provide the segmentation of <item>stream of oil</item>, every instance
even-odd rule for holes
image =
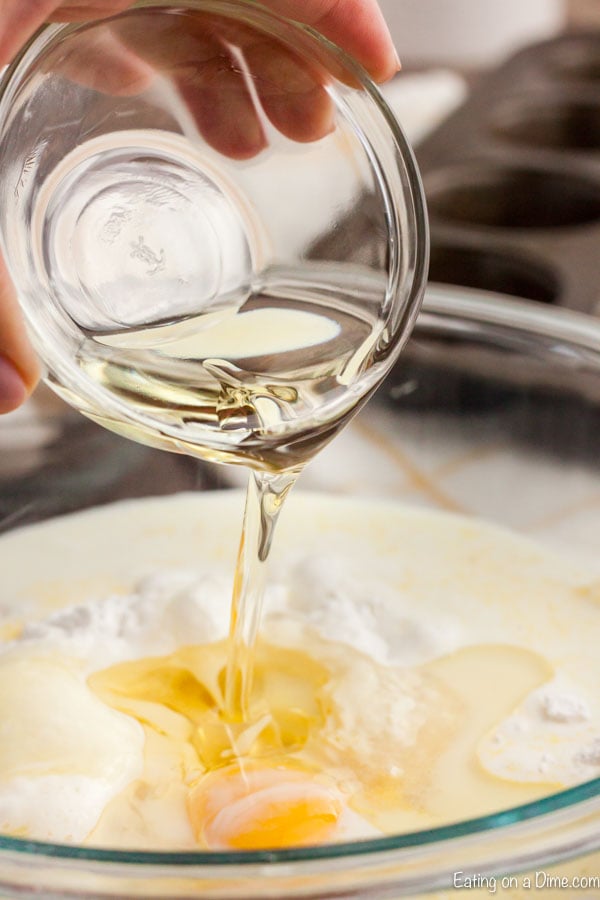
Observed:
[[[77,360],[81,370],[119,402],[126,402],[130,417],[127,424],[103,412],[83,410],[102,424],[129,437],[214,461],[245,466],[249,472],[249,485],[233,590],[224,713],[232,722],[248,721],[248,699],[251,689],[254,651],[260,622],[267,561],[279,513],[290,490],[305,464],[338,432],[366,397],[360,386],[367,371],[367,383],[381,367],[381,354],[387,352],[384,324],[373,301],[349,287],[344,296],[323,287],[310,293],[288,282],[284,287],[255,294],[239,311],[212,318],[181,321],[159,327],[90,335],[81,342]]]

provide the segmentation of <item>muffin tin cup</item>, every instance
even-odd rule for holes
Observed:
[[[429,205],[432,241],[430,280],[491,291],[593,314],[600,314],[600,31],[568,34],[524,49],[478,83],[466,103],[426,140],[417,151]]]

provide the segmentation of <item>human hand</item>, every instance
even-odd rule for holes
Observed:
[[[216,25],[208,16],[199,14],[192,45],[194,77],[190,79],[190,47],[176,31],[151,45],[123,23],[114,39],[107,28],[101,41],[73,60],[73,78],[109,93],[142,91],[147,81],[169,61],[169,74],[176,82],[178,64],[184,74],[189,93],[184,97],[206,141],[222,153],[243,160],[261,151],[266,143],[250,95],[236,66],[227,63],[222,22]],[[285,54],[276,42],[256,44],[238,28],[234,40],[242,49],[256,81],[261,103],[271,123],[289,138],[300,141],[315,140],[327,133],[331,123],[330,102],[317,73],[310,71],[302,59]],[[376,81],[385,81],[399,69],[399,62],[376,0],[263,0],[264,5],[283,15],[312,26],[360,61]],[[0,66],[8,61],[44,21],[79,21],[113,15],[133,5],[131,0],[0,0]],[[34,388],[40,374],[36,358],[27,340],[14,291],[4,265],[0,259],[0,414],[17,408]],[[236,111],[225,118],[213,115],[220,108]]]

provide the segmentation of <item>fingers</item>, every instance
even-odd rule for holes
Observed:
[[[324,87],[323,75],[312,72],[304,60],[273,39],[244,34],[244,26],[234,24],[229,18],[198,13],[195,26],[172,19],[169,31],[143,26],[143,21],[116,23],[112,39],[107,32],[87,39],[80,37],[80,47],[63,64],[64,74],[105,93],[120,95],[141,93],[151,82],[154,69],[171,76],[209,145],[233,159],[248,159],[267,146],[261,123],[261,110],[256,108],[252,92],[230,49],[236,44],[243,53],[263,111],[277,129],[293,141],[315,141],[333,130],[335,111]],[[386,80],[400,67],[383,16],[375,0],[265,0],[276,11],[315,27],[362,62],[376,80]],[[0,16],[7,21],[0,39],[0,58],[46,18],[55,21],[85,19],[117,13],[131,5],[132,0],[12,0],[0,0]],[[118,40],[121,27],[127,40]]]
[[[266,6],[283,15],[313,27],[356,59],[365,67],[375,81],[380,82],[386,81],[399,71],[400,65],[386,22],[376,0],[264,0]]]
[[[47,21],[70,21],[103,17],[120,11],[131,5],[134,0],[80,0],[68,6],[60,0],[0,0],[0,66],[7,64],[32,35]]]
[[[23,402],[33,389],[39,378],[39,366],[32,348],[28,341],[18,305],[15,292],[3,261],[0,256],[0,414],[14,410]]]
[[[80,34],[74,41],[65,43],[60,49],[60,59],[49,58],[46,65],[56,73],[102,93],[114,96],[134,96],[142,92],[150,86],[155,76],[155,70],[120,43],[108,27],[98,27],[87,33]]]
[[[236,160],[249,159],[259,154],[267,145],[266,137],[243,75],[235,65],[227,52],[223,52],[200,66],[195,66],[185,74],[178,73],[175,79],[182,97],[195,120],[200,132],[209,145],[222,154]]]
[[[277,129],[294,141],[313,141],[330,132],[333,127],[334,110],[324,85],[328,75],[320,68],[311,66],[282,43],[247,25],[227,17],[197,12],[182,19],[148,20],[146,26],[141,15],[134,21],[126,19],[109,25],[119,40],[173,81],[207,143],[224,155],[239,160],[255,157],[266,145],[266,137],[261,123],[266,115]]]
[[[399,63],[384,19],[376,0],[265,0],[266,4],[275,11],[316,28],[362,63],[376,81],[385,81],[398,71]],[[6,64],[31,35],[47,20],[60,21],[86,20],[114,14],[130,6],[133,0],[75,0],[71,3],[58,0],[0,0],[0,65]]]
[[[305,60],[278,41],[254,34],[248,39],[248,35],[239,34],[238,45],[248,66],[249,75],[260,100],[264,112],[276,129],[290,139],[299,142],[308,142],[317,140],[333,130],[335,114],[334,107],[324,85],[328,77],[325,72],[309,65]]]
[[[134,21],[127,18],[111,23],[111,29],[118,41],[172,81],[193,117],[200,132],[208,144],[224,155],[237,160],[249,159],[265,148],[267,142],[261,123],[259,112],[249,89],[245,74],[235,54],[230,36],[224,27],[225,19],[201,13],[186,15],[184,19],[165,17],[161,20],[151,16],[145,21],[141,12]]]
[[[58,6],[57,10],[49,17],[50,21],[59,22],[66,22],[83,21],[102,18],[118,13],[132,5],[133,0],[88,0],[88,3],[83,0],[80,2],[67,3],[61,2]]]
[[[44,22],[51,13],[59,6],[60,0],[7,0],[1,0],[0,7],[1,26],[0,31],[0,66],[8,63],[21,47]]]

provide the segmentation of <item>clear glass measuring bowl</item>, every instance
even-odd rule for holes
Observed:
[[[427,224],[420,181],[409,146],[379,93],[359,66],[317,33],[241,0],[145,0],[119,15],[94,23],[52,26],[40,31],[6,73],[0,88],[0,230],[7,261],[50,382],[71,403],[106,426],[151,444],[261,469],[286,469],[316,452],[372,392],[398,355],[418,312],[427,266]]]

